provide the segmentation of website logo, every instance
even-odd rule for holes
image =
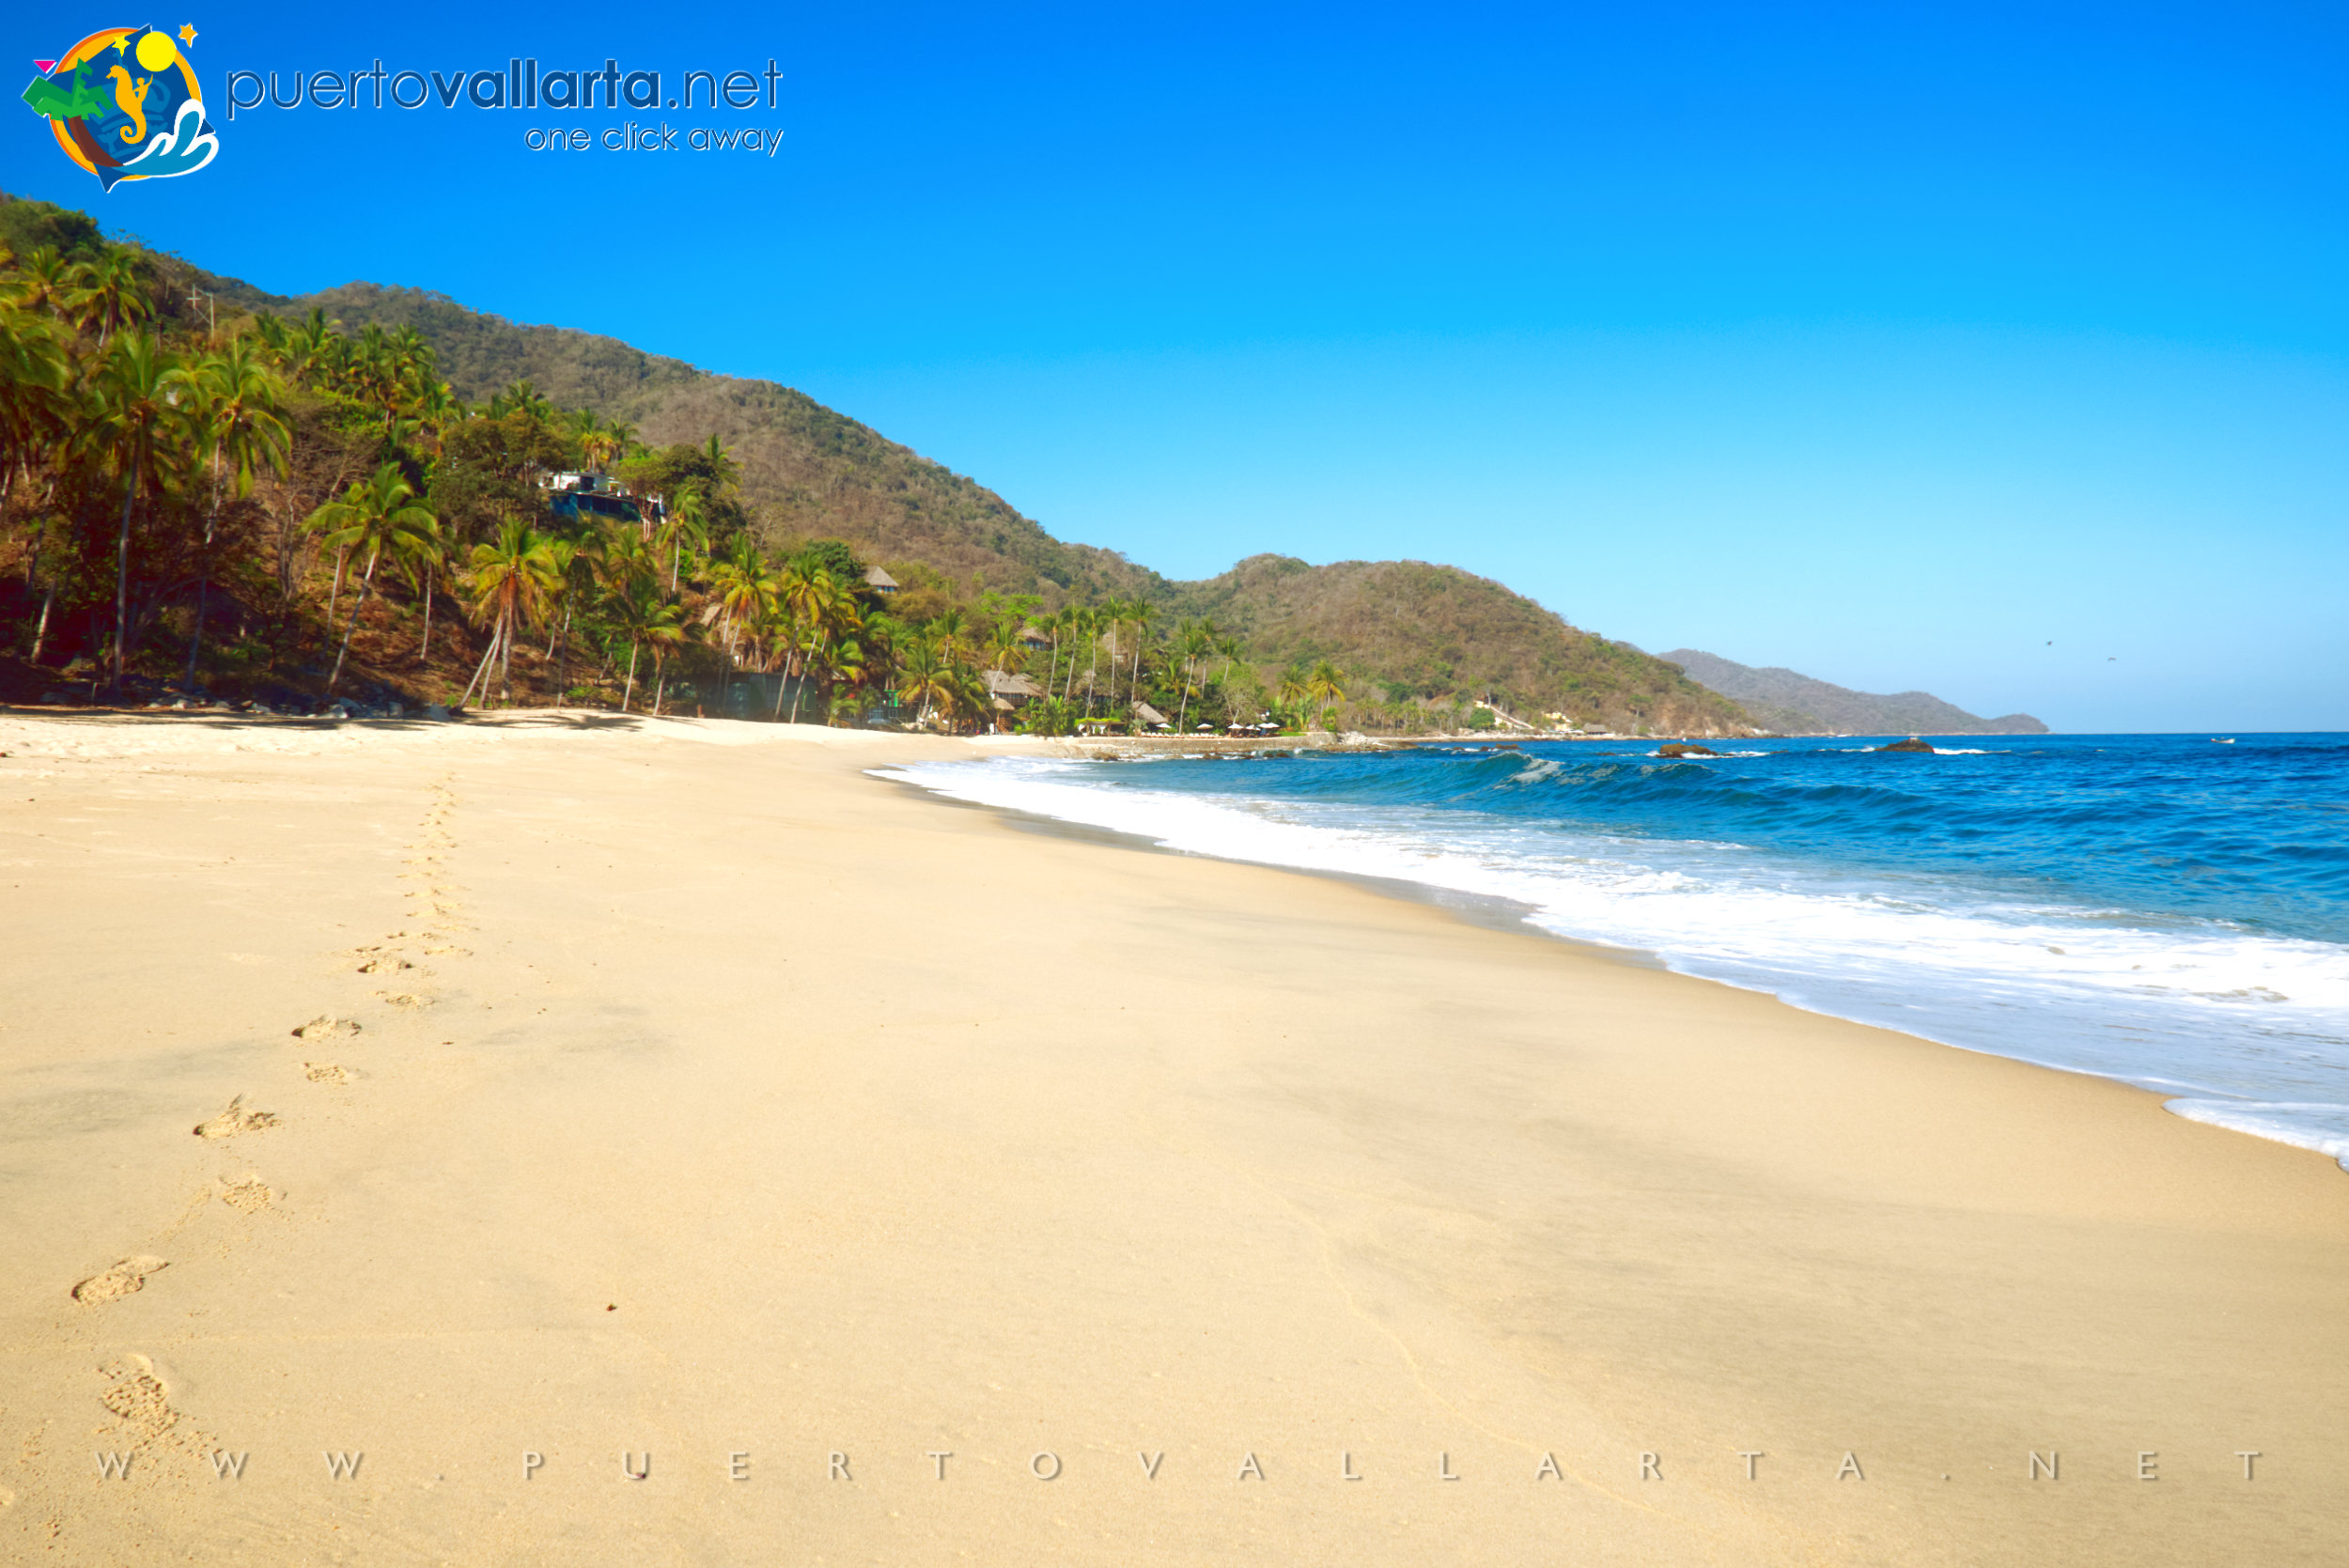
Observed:
[[[60,149],[110,191],[122,180],[168,178],[194,173],[208,165],[219,149],[216,135],[205,116],[202,91],[186,53],[198,36],[193,25],[183,25],[175,35],[146,26],[107,28],[87,36],[54,61],[35,61],[39,73],[22,96],[24,102],[46,120]]]

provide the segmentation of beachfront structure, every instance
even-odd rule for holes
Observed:
[[[1027,675],[990,669],[982,672],[998,730],[1008,728],[1012,718],[1032,700],[1044,695],[1043,688]]]
[[[1023,626],[1019,635],[1020,644],[1031,651],[1043,651],[1050,647],[1050,639],[1035,626],[1031,624]]]
[[[899,591],[900,585],[896,580],[882,568],[877,566],[867,569],[863,575],[863,581],[868,589],[884,598],[894,596]]]

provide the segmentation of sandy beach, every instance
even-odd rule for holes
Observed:
[[[938,801],[866,770],[970,744],[786,726],[533,717],[453,725],[0,717],[0,1558],[20,1562],[692,1563],[2212,1564],[2336,1561],[2349,1493],[2349,1177],[2329,1158],[2172,1117],[2141,1091],[1926,1044],[1332,879],[1135,849]]]

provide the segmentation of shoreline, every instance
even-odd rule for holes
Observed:
[[[986,810],[941,811],[867,771],[895,759],[981,754],[959,742],[675,721],[593,729],[537,720],[423,734],[137,735],[0,732],[13,908],[0,1110],[21,1132],[0,1170],[23,1227],[0,1271],[1,1539],[69,1560],[119,1560],[139,1544],[258,1562],[353,1552],[382,1561],[742,1560],[781,1536],[810,1557],[1162,1563],[1367,1560],[1721,1563],[2180,1562],[2304,1560],[2349,1500],[2334,1448],[2349,1388],[2349,1194],[2329,1159],[2165,1114],[2142,1090],[1926,1043],[1329,877],[1178,852],[1126,856]],[[220,1138],[189,1135],[235,1097],[275,1123]],[[96,1303],[68,1292],[141,1257],[161,1265]],[[366,1453],[357,1478],[329,1476],[319,1451]],[[242,1480],[214,1480],[211,1452],[250,1453]],[[129,1479],[100,1477],[90,1448],[132,1456]],[[288,1035],[330,1016],[359,1032]],[[2024,1470],[2059,1449],[2060,1483]]]
[[[1504,933],[1530,934],[1604,958],[1763,997],[1812,1016],[1898,1034],[1923,1044],[2109,1083],[2149,1096],[2167,1115],[2323,1157],[2349,1175],[2349,1150],[2329,1135],[2274,1123],[2245,1126],[2239,1107],[2263,1105],[2227,1091],[2173,1082],[2163,1088],[2113,1070],[2069,1063],[2053,1057],[1940,1036],[1915,1027],[1816,1004],[1796,993],[1792,979],[1745,981],[1704,971],[1694,959],[1674,960],[1653,948],[1557,932],[1536,921],[1541,906],[1501,894],[1478,893],[1430,882],[1285,860],[1249,857],[1173,844],[1144,831],[1112,827],[1003,803],[961,798],[915,779],[895,776],[878,768],[873,773],[948,804],[995,812],[1021,828],[1113,846],[1262,867],[1358,886],[1386,896],[1449,910],[1470,924]],[[1061,756],[1057,760],[1086,761],[1136,760],[1132,757]]]

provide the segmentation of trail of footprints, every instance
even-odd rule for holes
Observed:
[[[459,892],[444,876],[444,857],[455,846],[446,825],[458,801],[444,781],[431,784],[419,835],[409,846],[401,877],[422,883],[405,896],[415,902],[411,920],[419,929],[388,932],[382,941],[345,953],[361,975],[425,974],[399,948],[412,947],[426,956],[455,959],[471,955],[454,938],[463,927]],[[148,1356],[129,1354],[110,1359],[97,1369],[106,1384],[98,1399],[127,1428],[136,1452],[174,1432],[182,1418],[169,1404],[169,1389]],[[163,1257],[138,1252],[72,1285],[70,1297],[85,1309],[98,1309],[144,1290],[149,1280],[171,1266]],[[283,1124],[277,1112],[252,1108],[241,1094],[191,1129],[202,1141],[223,1141],[260,1133]],[[278,1195],[257,1172],[223,1177],[196,1202],[202,1206],[214,1195],[239,1215],[254,1216],[272,1206]],[[350,1017],[322,1014],[290,1030],[291,1036],[307,1048],[330,1048],[361,1037],[364,1026]],[[331,1087],[348,1086],[362,1076],[356,1068],[330,1060],[304,1060],[299,1064],[305,1082]],[[378,990],[374,995],[389,1008],[412,1012],[431,1005],[435,998],[422,990]]]

